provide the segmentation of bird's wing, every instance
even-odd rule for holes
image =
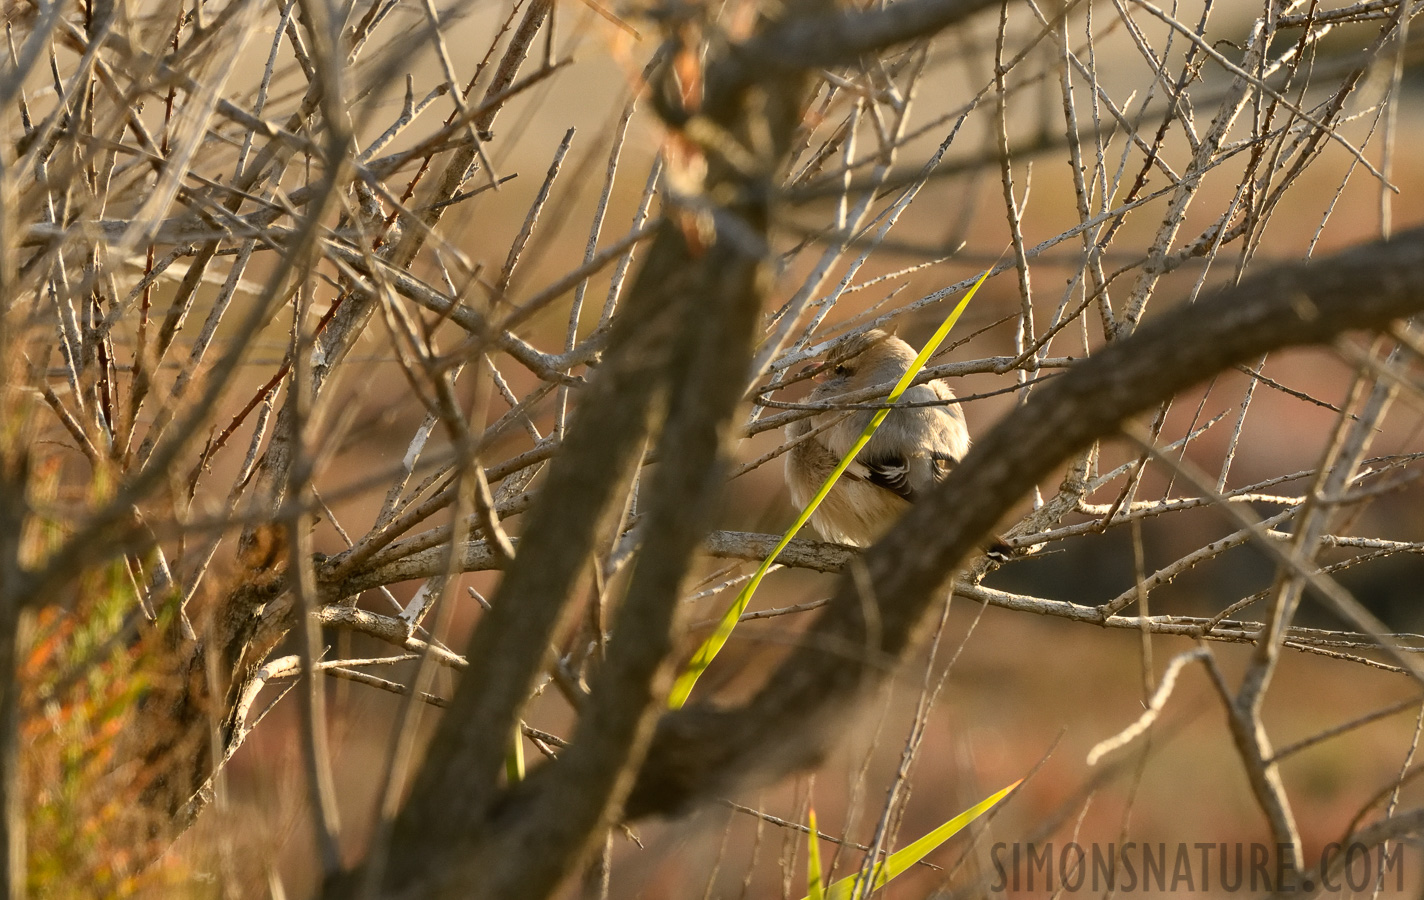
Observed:
[[[862,456],[856,462],[864,466],[865,473],[864,478],[868,482],[898,495],[909,501],[913,501],[915,492],[911,484],[909,460],[902,456],[887,455],[867,459]]]

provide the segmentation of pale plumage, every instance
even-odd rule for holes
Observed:
[[[968,450],[969,440],[964,418],[947,384],[937,380],[909,388],[900,401],[909,404],[944,404],[892,410],[813,516],[810,524],[827,540],[867,547],[919,496],[938,482]],[[828,425],[826,429],[800,441],[786,455],[786,477],[794,505],[803,509],[842,456],[848,452],[874,415],[873,408],[849,412],[829,410],[787,425],[786,435],[793,440]],[[916,353],[907,343],[880,330],[869,331],[836,348],[823,365],[826,374],[807,402],[823,402],[883,383],[886,392],[908,369]],[[875,398],[860,403],[872,405]]]

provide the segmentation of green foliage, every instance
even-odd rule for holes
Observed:
[[[76,597],[69,609],[53,603],[31,616],[18,674],[22,689],[20,730],[27,813],[28,888],[35,897],[130,897],[154,888],[157,881],[171,884],[178,872],[161,864],[139,871],[150,829],[136,815],[138,797],[154,773],[135,770],[138,763],[116,768],[118,753],[138,706],[154,683],[156,653],[149,637],[140,637],[138,600],[126,558],[119,558],[84,573],[77,581]],[[27,524],[25,554],[40,558],[58,544],[62,530],[58,524],[36,517]],[[32,491],[45,501],[53,500],[57,479],[52,467],[31,483]],[[163,630],[143,622],[146,636]]]

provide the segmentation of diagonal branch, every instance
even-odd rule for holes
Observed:
[[[766,782],[817,762],[830,746],[828,727],[905,653],[932,598],[1005,513],[1053,469],[1093,441],[1114,434],[1122,422],[1226,368],[1282,347],[1324,343],[1351,329],[1384,329],[1392,320],[1424,311],[1424,229],[1415,229],[1391,241],[1359,246],[1317,263],[1286,266],[1257,275],[1192,306],[1179,307],[1043,386],[979,442],[932,496],[913,507],[891,531],[862,557],[868,578],[876,586],[878,646],[865,649],[867,631],[862,599],[849,578],[843,576],[836,593],[800,646],[745,706],[727,711],[700,706],[665,716],[628,806],[632,816],[680,810],[744,781]]]

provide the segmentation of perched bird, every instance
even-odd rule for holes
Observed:
[[[899,401],[917,407],[892,409],[809,521],[825,540],[867,547],[918,498],[943,478],[970,448],[964,416],[948,385],[938,379],[908,388]],[[794,505],[803,509],[870,422],[876,410],[869,408],[848,412],[830,409],[786,426],[786,434],[791,440],[812,434],[794,445],[786,455],[785,474]],[[884,383],[886,392],[908,370],[917,353],[904,341],[879,329],[867,331],[834,349],[824,364],[808,403],[822,402]],[[857,402],[873,407],[876,397]]]

